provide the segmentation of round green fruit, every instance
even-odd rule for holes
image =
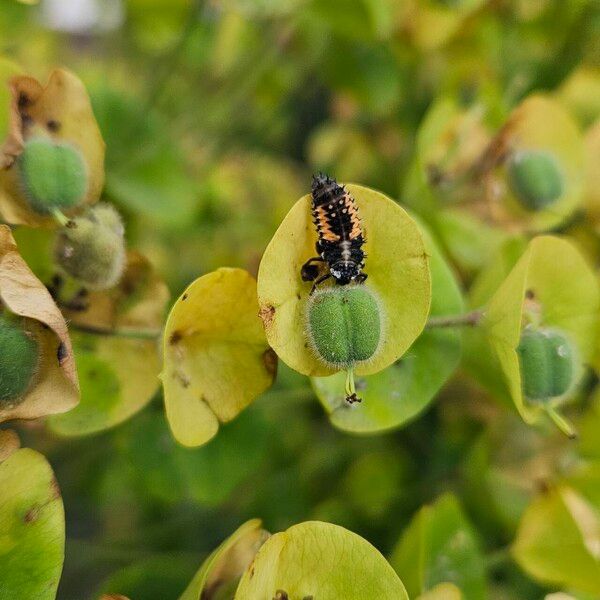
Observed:
[[[9,316],[5,314],[0,314],[0,408],[8,408],[17,404],[23,399],[35,376],[39,360],[39,349],[37,341],[21,327],[19,318]]]
[[[87,169],[81,154],[75,147],[67,143],[58,143],[49,138],[41,138],[29,139],[18,159],[17,164],[18,171],[25,195],[31,208],[39,214],[50,214],[55,210],[68,209],[78,205],[85,197],[87,190]]]
[[[510,159],[508,165],[508,181],[511,191],[526,210],[538,211],[544,209],[559,199],[563,192],[563,178],[557,161],[550,153],[542,151],[518,151]]]
[[[562,396],[568,392],[574,382],[578,369],[576,353],[571,343],[563,334],[552,330],[537,330],[523,332],[517,351],[520,362],[523,393],[529,400],[543,401]]]
[[[58,231],[55,245],[54,254],[56,262],[65,273],[90,289],[99,290],[111,288],[117,283],[123,273],[126,257],[123,223],[117,211],[109,204],[101,203],[89,209],[83,216],[75,218],[70,224]]]
[[[378,349],[381,336],[381,324],[380,307],[373,293],[366,286],[336,286],[316,291],[309,299],[307,324],[308,328],[308,337],[315,354],[326,364],[341,368],[349,366],[361,361],[365,361],[372,357]]]

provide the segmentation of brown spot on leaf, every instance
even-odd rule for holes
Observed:
[[[61,497],[61,494],[58,482],[55,477],[53,477],[50,483],[51,493],[51,500],[55,500]]]
[[[259,311],[259,316],[263,322],[264,327],[268,329],[272,326],[276,310],[274,306],[268,304],[261,307]]]
[[[272,348],[268,348],[263,354],[263,360],[266,369],[269,374],[275,377],[277,372],[278,358],[276,354]]]
[[[47,121],[46,125],[49,131],[54,133],[60,130],[60,122],[53,119],[51,119]]]
[[[175,345],[180,342],[183,338],[183,336],[181,332],[176,330],[170,335],[169,340],[169,344],[171,345]]]
[[[38,506],[34,506],[29,510],[28,510],[24,517],[24,521],[25,523],[29,523],[34,522],[38,518],[40,510]]]

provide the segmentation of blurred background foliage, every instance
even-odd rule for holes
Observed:
[[[425,220],[467,288],[489,254],[503,241],[510,227],[484,225],[439,203],[449,194],[424,185],[420,168],[430,149],[424,122],[432,132],[459,113],[458,154],[444,154],[447,168],[480,152],[517,106],[530,92],[546,92],[568,112],[586,142],[597,182],[600,102],[600,12],[594,0],[52,0],[32,1],[0,0],[0,51],[43,80],[54,65],[66,65],[86,82],[107,148],[105,197],[125,214],[129,245],[148,257],[175,297],[196,277],[222,265],[242,267],[255,274],[265,246],[294,201],[307,192],[311,173],[316,170],[374,187],[406,203]],[[508,550],[523,514],[535,519],[542,489],[558,481],[570,485],[600,512],[600,421],[597,396],[585,392],[574,413],[582,436],[574,444],[551,430],[532,430],[460,372],[421,416],[400,430],[375,437],[354,437],[331,427],[307,380],[281,365],[276,385],[204,447],[191,450],[176,445],[165,422],[160,391],[138,415],[113,428],[89,437],[61,437],[36,422],[21,426],[22,444],[42,451],[52,464],[63,493],[67,523],[65,570],[58,593],[62,600],[93,598],[105,590],[144,600],[166,600],[180,596],[202,559],[246,519],[259,516],[273,532],[304,520],[318,519],[340,524],[364,536],[390,558],[413,597],[446,580],[457,584],[466,599],[534,600],[566,586],[584,594],[587,588],[565,578],[545,588],[548,577],[527,575],[512,561]],[[598,190],[591,185],[586,191],[587,217],[580,212],[552,227],[576,240],[598,266]],[[24,256],[40,276],[46,276],[44,233],[17,233]],[[427,566],[411,564],[420,551]],[[107,403],[111,385],[109,376],[103,383]],[[518,549],[522,557],[531,550],[524,541]]]

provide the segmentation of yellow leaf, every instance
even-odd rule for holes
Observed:
[[[219,423],[231,420],[272,384],[276,370],[276,358],[268,345],[259,319],[255,280],[245,271],[240,269],[221,268],[198,279],[189,286],[174,305],[169,315],[164,332],[164,359],[162,377],[167,417],[174,436],[180,443],[189,446],[197,446],[208,442],[218,431]]]
[[[368,279],[365,285],[374,291],[379,299],[383,315],[383,338],[379,349],[372,359],[356,368],[358,375],[374,374],[395,362],[407,350],[423,329],[430,307],[431,289],[428,259],[423,240],[416,223],[397,203],[379,192],[355,184],[347,184],[346,189],[355,197],[366,234],[366,269]],[[268,341],[280,358],[293,369],[305,375],[318,376],[332,375],[336,371],[320,362],[309,348],[305,328],[306,303],[312,285],[301,280],[300,271],[305,261],[315,255],[316,232],[311,217],[311,197],[307,194],[294,205],[276,232],[265,252],[260,265],[258,277],[258,290],[260,309]]]

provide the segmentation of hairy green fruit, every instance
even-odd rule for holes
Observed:
[[[57,235],[54,253],[56,262],[66,274],[72,277],[88,288],[94,290],[108,289],[116,284],[122,275],[126,258],[123,223],[118,213],[111,205],[102,203],[90,208],[84,215],[73,220],[68,226],[61,229]]]
[[[86,166],[81,154],[73,145],[66,143],[58,143],[48,138],[34,138],[27,142],[17,162],[17,167],[25,195],[32,209],[39,214],[50,214],[55,210],[68,209],[78,205],[84,198],[87,191],[88,179]]]
[[[381,335],[381,321],[379,305],[372,292],[364,286],[350,286],[346,287],[333,287],[319,290],[310,297],[308,307],[308,320],[309,339],[315,353],[323,362],[336,367],[345,367],[372,357],[378,348]]]
[[[4,314],[0,314],[0,408],[6,408],[18,404],[24,396],[36,374],[39,357],[39,349],[37,341],[30,335],[23,330],[17,317],[12,318]]]
[[[541,210],[555,202],[563,194],[563,178],[557,161],[551,154],[541,151],[521,151],[514,154],[510,159],[508,165],[508,180],[510,188],[518,200],[526,209],[536,211]]]
[[[565,336],[558,332],[550,330],[537,330],[535,331],[526,331],[522,334],[519,346],[517,350],[520,361],[523,392],[526,397],[531,400],[546,400],[562,396],[570,389],[574,381],[576,373],[576,354],[574,348]]]

